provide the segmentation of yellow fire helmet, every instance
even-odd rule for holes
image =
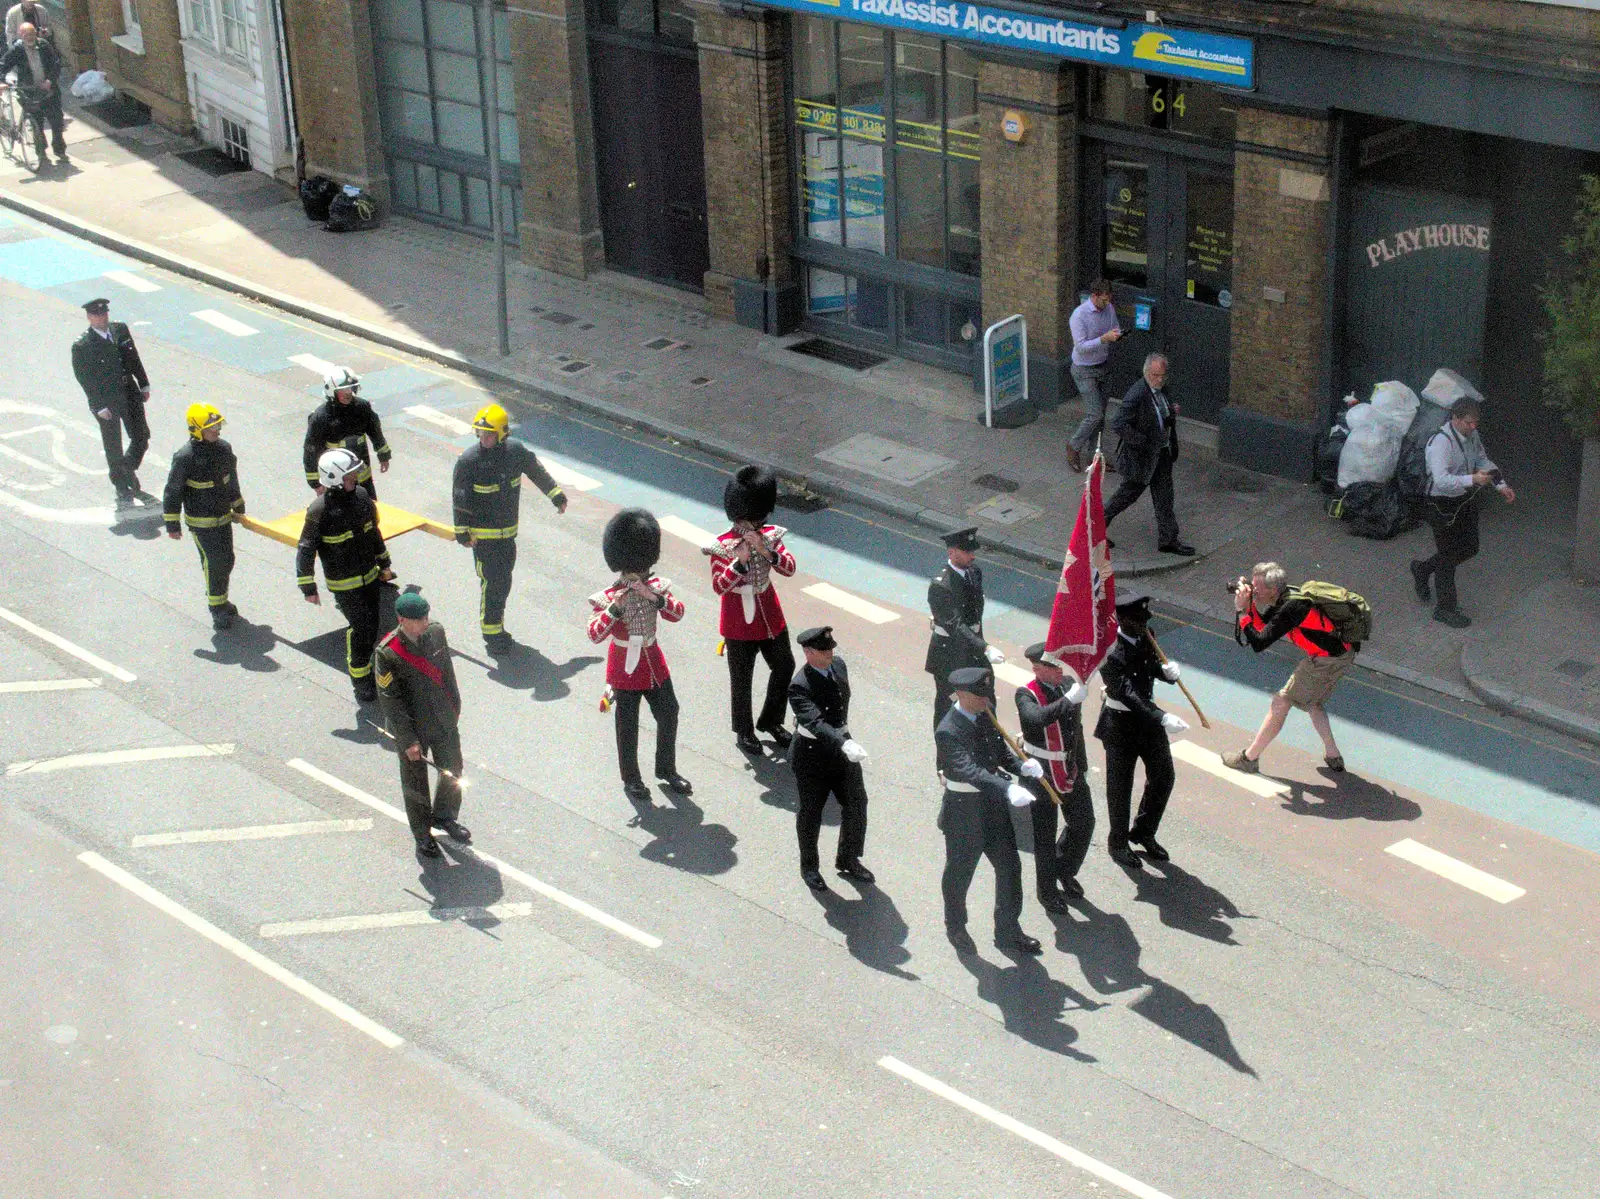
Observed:
[[[202,403],[196,403],[189,406],[186,411],[186,422],[190,437],[199,441],[206,430],[220,426],[225,423],[223,416],[214,406]]]
[[[485,406],[477,412],[472,427],[476,432],[493,432],[503,441],[509,434],[509,415],[503,407],[495,402]]]

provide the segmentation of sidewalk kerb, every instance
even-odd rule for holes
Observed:
[[[1470,641],[1463,645],[1461,653],[1461,668],[1472,689],[1491,708],[1540,725],[1591,745],[1600,746],[1600,722],[1577,714],[1564,711],[1544,702],[1488,681],[1477,662],[1474,644]]]

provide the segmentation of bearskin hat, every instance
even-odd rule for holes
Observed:
[[[607,566],[618,572],[646,573],[653,567],[660,555],[661,536],[659,523],[652,513],[642,508],[631,508],[615,513],[603,531],[602,550]]]
[[[759,525],[764,524],[776,506],[778,486],[776,476],[765,467],[748,465],[741,468],[726,484],[724,494],[724,509],[729,520],[736,522],[743,520]]]

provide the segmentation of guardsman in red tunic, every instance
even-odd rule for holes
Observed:
[[[1037,887],[1041,906],[1050,912],[1066,913],[1068,898],[1081,898],[1085,892],[1076,877],[1087,853],[1096,820],[1088,785],[1088,762],[1080,708],[1086,693],[1081,682],[1070,680],[1061,666],[1047,658],[1045,644],[1039,641],[1025,651],[1036,677],[1015,693],[1024,751],[1044,767],[1042,779],[1024,778],[1021,783],[1036,795],[1031,807]],[[1044,785],[1046,781],[1055,789],[1065,827],[1057,840],[1057,800]]]
[[[657,726],[655,774],[671,791],[686,796],[692,793],[692,785],[676,771],[675,748],[679,708],[663,653],[657,643],[657,620],[680,621],[686,608],[671,594],[669,581],[651,572],[660,554],[660,527],[649,511],[635,508],[616,513],[604,530],[602,548],[607,566],[619,573],[616,582],[589,598],[593,610],[587,633],[596,645],[609,639],[606,673],[607,691],[614,696],[618,761],[627,797],[637,803],[650,803],[652,794],[640,776],[637,755],[640,700],[647,702]]]
[[[747,754],[761,755],[764,749],[756,731],[766,732],[780,749],[788,747],[793,737],[784,726],[788,685],[796,670],[786,622],[771,576],[793,577],[796,569],[795,559],[781,542],[786,529],[766,523],[777,501],[777,479],[768,469],[745,465],[726,483],[723,508],[733,526],[704,551],[710,556],[713,592],[721,598],[720,628],[730,675],[732,726],[738,747]],[[766,696],[759,716],[752,718],[752,680],[756,656],[764,658],[770,671]]]

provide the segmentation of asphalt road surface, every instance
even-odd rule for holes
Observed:
[[[467,550],[415,531],[391,542],[401,581],[422,583],[458,654],[473,847],[420,867],[401,820],[394,756],[351,699],[337,611],[300,600],[289,547],[239,530],[232,593],[245,622],[213,635],[194,547],[162,535],[158,508],[115,514],[96,433],[67,359],[85,299],[104,293],[135,332],[154,383],[145,488],[158,493],[189,402],[222,407],[252,515],[272,519],[304,508],[299,444],[324,361],[360,372],[396,452],[379,492],[390,505],[449,521],[449,471],[484,392],[452,372],[230,298],[11,217],[0,217],[0,336],[10,352],[0,402],[0,712],[3,730],[0,996],[11,1019],[0,1063],[0,1192],[9,1195],[462,1195],[812,1197],[1140,1196],[1144,1199],[1589,1195],[1600,1192],[1596,945],[1600,767],[1595,751],[1425,690],[1358,671],[1331,704],[1351,774],[1326,773],[1313,732],[1297,715],[1255,779],[1220,769],[1215,754],[1243,744],[1294,658],[1237,649],[1225,629],[1166,617],[1157,628],[1214,725],[1205,730],[1173,689],[1161,698],[1191,720],[1163,838],[1175,860],[1132,877],[1109,862],[1098,835],[1072,915],[1050,918],[1028,895],[1023,926],[1047,943],[1042,959],[1016,958],[988,946],[988,867],[970,897],[979,957],[958,959],[943,937],[922,592],[942,553],[928,533],[849,509],[779,511],[801,572],[780,585],[791,626],[832,623],[857,682],[853,730],[870,751],[869,888],[836,878],[816,897],[798,879],[792,776],[777,754],[751,761],[734,748],[706,565],[695,541],[719,525],[724,463],[524,397],[509,397],[523,436],[559,467],[574,503],[564,517],[529,496],[508,623],[521,648],[495,663],[476,634],[477,585]],[[662,639],[684,709],[679,761],[696,794],[637,810],[622,796],[585,597],[608,581],[598,534],[618,505],[650,505],[668,528],[662,568],[690,610]],[[1042,633],[1054,580],[1035,567],[989,561],[990,637],[1012,657]]]

